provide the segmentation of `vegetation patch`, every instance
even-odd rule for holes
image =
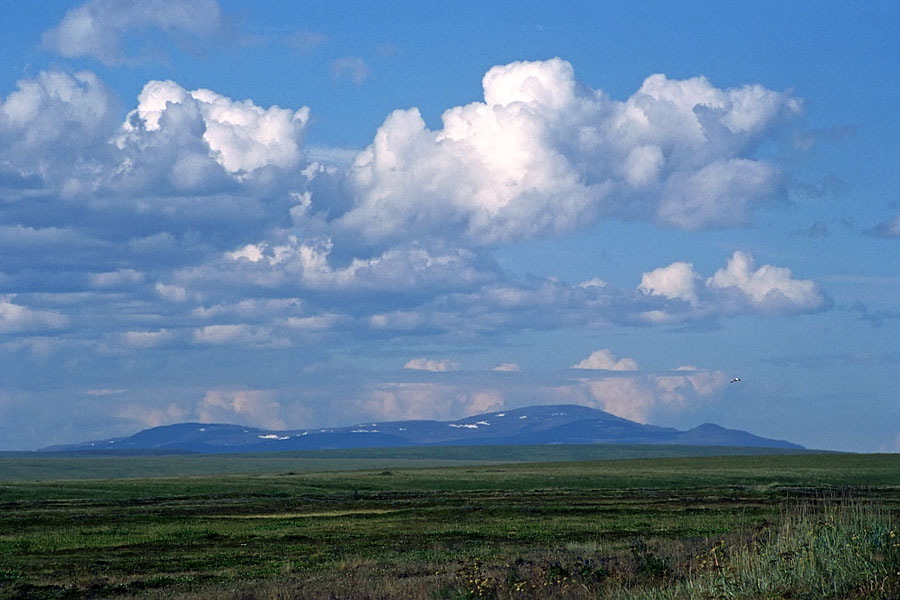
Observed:
[[[247,600],[284,598],[570,598],[648,599],[900,598],[900,544],[897,525],[900,508],[900,456],[797,455],[471,466],[448,468],[373,470],[368,471],[176,478],[9,482],[0,489],[0,598],[159,598]]]

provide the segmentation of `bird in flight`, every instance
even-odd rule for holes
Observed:
[[[741,378],[739,377],[735,377],[729,382],[732,383],[741,382]]]

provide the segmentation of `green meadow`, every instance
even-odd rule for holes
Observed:
[[[94,457],[5,456],[0,462],[0,598],[14,598],[388,598],[899,598],[900,590],[900,455],[815,454],[704,456],[710,449],[697,450],[695,456],[665,456],[670,449],[656,449],[652,458],[631,458],[636,448],[414,449],[244,456]],[[605,459],[584,459],[592,452],[606,452]]]
[[[101,452],[90,454],[28,453],[0,452],[0,480],[93,479],[183,477],[189,476],[359,470],[385,468],[453,466],[473,464],[491,464],[499,462],[557,462],[649,458],[666,458],[735,455],[759,455],[805,453],[810,451],[763,448],[698,447],[675,445],[633,445],[592,444],[578,445],[468,446],[346,449],[308,451],[219,455],[184,454],[124,456]]]

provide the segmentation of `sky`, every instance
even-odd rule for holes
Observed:
[[[0,2],[0,450],[17,450],[128,435],[145,428],[187,421],[238,423],[280,430],[383,420],[444,419],[537,404],[581,403],[636,421],[684,429],[708,422],[822,449],[868,452],[900,452],[900,196],[900,35],[900,4],[893,2],[531,2],[372,2],[185,0]]]

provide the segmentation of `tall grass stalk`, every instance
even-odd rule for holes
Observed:
[[[888,511],[869,503],[846,500],[835,503],[805,504],[786,508],[777,524],[762,528],[746,539],[716,544],[705,557],[698,557],[696,570],[683,580],[659,587],[614,591],[610,598],[633,600],[756,599],[787,598],[868,598],[877,599],[900,598],[900,534],[895,527]]]

